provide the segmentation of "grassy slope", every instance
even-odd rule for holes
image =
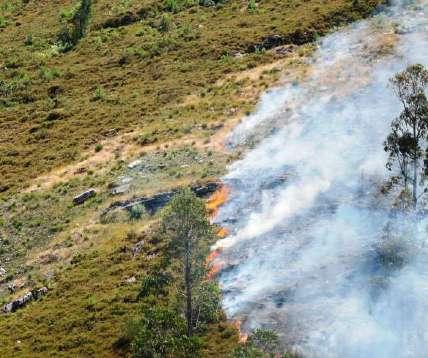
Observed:
[[[0,317],[0,356],[83,356],[116,356],[111,344],[122,334],[124,323],[138,312],[137,296],[138,284],[124,284],[125,278],[134,275],[140,279],[153,263],[151,254],[159,251],[159,244],[149,242],[141,256],[134,258],[129,250],[138,238],[126,234],[131,231],[142,232],[150,217],[136,223],[123,219],[114,223],[100,224],[99,212],[113,200],[107,193],[108,184],[128,171],[118,155],[102,174],[89,172],[62,184],[30,194],[11,194],[31,183],[31,179],[53,168],[78,159],[86,151],[93,152],[95,144],[110,136],[112,128],[124,132],[133,131],[136,141],[160,143],[183,137],[209,138],[214,132],[211,126],[251,109],[259,92],[278,78],[277,71],[260,72],[252,82],[239,73],[279,60],[273,52],[250,53],[240,58],[229,55],[237,51],[245,53],[250,45],[260,42],[264,36],[274,34],[290,36],[299,28],[310,33],[324,33],[337,24],[366,15],[377,1],[361,2],[357,8],[348,0],[321,1],[269,0],[260,2],[257,12],[247,12],[246,1],[230,1],[218,8],[192,7],[170,14],[173,25],[168,33],[157,31],[163,11],[158,1],[98,1],[94,3],[89,33],[72,52],[52,56],[52,45],[59,30],[59,11],[74,5],[73,1],[30,1],[25,5],[11,0],[16,6],[1,6],[6,25],[0,32],[0,52],[0,79],[24,85],[11,94],[0,96],[0,187],[10,188],[0,206],[0,264],[6,263],[12,279],[26,284],[17,294],[46,283],[51,290],[44,299],[14,314]],[[204,158],[203,164],[196,161],[188,167],[169,159],[172,149],[164,149],[153,152],[154,159],[167,165],[169,170],[158,169],[128,195],[138,195],[221,175],[228,158],[222,153],[200,151],[198,155]],[[209,328],[206,356],[224,356],[236,343],[236,332],[222,324]],[[146,20],[118,28],[100,29],[102,24],[128,10],[135,14],[142,8],[149,9]],[[77,210],[70,204],[72,196],[90,186],[96,187],[101,194]],[[64,89],[56,109],[48,96],[48,88],[58,84]],[[47,115],[55,110],[61,114],[61,120],[47,121]],[[0,284],[0,300],[7,301],[11,298]],[[43,257],[52,252],[59,258],[48,263]],[[30,103],[20,103],[29,96],[35,99]],[[213,157],[213,166],[208,163],[208,156]],[[282,63],[292,69],[293,62]]]
[[[59,13],[73,5],[73,1],[30,1],[24,5],[18,0],[4,0],[12,6],[2,6],[6,25],[0,32],[0,50],[1,66],[0,79],[19,87],[10,94],[0,96],[0,190],[20,188],[28,184],[31,179],[57,166],[78,159],[82,150],[92,148],[99,141],[112,133],[112,129],[126,131],[137,129],[152,140],[163,141],[187,135],[192,131],[202,135],[201,123],[213,123],[224,119],[234,107],[250,108],[251,104],[233,99],[233,94],[239,91],[240,84],[216,86],[216,82],[227,73],[238,72],[273,60],[273,54],[250,54],[240,59],[226,55],[239,51],[244,54],[250,45],[258,43],[267,35],[278,34],[291,38],[298,28],[309,38],[325,33],[334,26],[367,14],[378,0],[359,1],[359,6],[353,6],[351,0],[335,0],[287,1],[277,0],[261,1],[256,12],[247,12],[246,1],[240,0],[229,1],[217,8],[203,7],[198,5],[170,14],[171,28],[167,33],[158,30],[164,12],[159,1],[119,1],[112,5],[110,1],[102,0],[94,2],[88,34],[73,51],[56,56],[52,48],[59,30]],[[126,11],[145,8],[148,15],[144,21],[118,28],[98,29],[106,20]],[[58,110],[62,119],[51,121],[47,119],[54,106],[48,95],[48,88],[59,84],[65,92],[59,96]],[[190,94],[198,97],[196,103],[185,103]],[[101,94],[102,99],[94,100],[96,94]]]

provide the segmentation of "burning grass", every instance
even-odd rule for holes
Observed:
[[[230,189],[226,186],[223,185],[220,189],[213,194],[208,200],[206,205],[209,215],[211,218],[215,218],[217,214],[220,207],[226,202],[229,195]],[[220,235],[219,236],[223,235],[227,235],[227,231],[228,230],[224,229],[219,231]]]

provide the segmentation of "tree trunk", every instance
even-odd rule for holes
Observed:
[[[190,257],[189,259],[190,253],[188,252],[186,254],[185,271],[185,275],[186,297],[186,310],[187,330],[187,334],[190,338],[191,337],[193,333],[192,310],[192,289],[191,291],[192,285],[191,270]]]
[[[405,190],[407,193],[408,187],[408,166],[407,161],[405,158],[404,160],[403,166],[404,170],[404,184]]]
[[[417,160],[418,159],[414,158],[413,163],[413,193],[412,197],[413,201],[413,206],[415,210],[417,203]]]
[[[417,201],[417,161],[418,163],[417,147],[415,143],[414,153],[413,164],[413,193],[412,198],[413,204],[413,208],[416,209]],[[413,138],[417,144],[418,140],[416,136],[416,121],[414,121],[413,124]]]

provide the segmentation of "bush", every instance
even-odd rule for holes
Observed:
[[[90,13],[92,2],[91,0],[81,0],[77,6],[69,10],[62,11],[60,16],[62,25],[60,31],[58,35],[58,40],[60,44],[63,52],[68,51],[75,47],[79,41],[85,34],[86,28],[89,21]]]
[[[41,67],[39,70],[39,77],[47,81],[50,81],[57,78],[61,77],[62,74],[60,70],[55,68],[53,68]]]
[[[151,308],[143,311],[143,318],[131,323],[128,329],[128,334],[132,339],[131,347],[134,357],[161,358],[198,357],[200,355],[201,341],[198,337],[187,337],[186,332],[186,321],[173,311],[165,308]]]
[[[196,290],[194,293],[195,309],[194,307],[195,327],[201,329],[206,324],[218,322],[220,318],[221,308],[221,292],[216,282],[203,282]]]
[[[1,15],[0,16],[0,29],[3,28],[5,28],[7,25],[7,21],[5,17]]]
[[[98,86],[96,89],[92,98],[94,102],[95,101],[104,100],[106,96],[105,92],[103,88]]]
[[[247,341],[236,349],[235,350],[232,356],[234,358],[255,358],[274,357],[281,356],[279,341],[278,335],[274,331],[266,329],[259,328],[252,332]],[[287,353],[282,357],[293,357]]]
[[[163,15],[162,15],[159,26],[159,31],[162,32],[168,32],[172,29],[173,25],[172,19],[170,15],[169,14],[165,14]]]
[[[135,205],[133,205],[129,210],[129,214],[130,220],[137,220],[141,219],[141,218],[145,212],[145,209],[143,205],[139,204]]]
[[[172,277],[169,273],[165,272],[158,272],[158,273],[144,277],[138,297],[142,298],[146,297],[150,295],[155,295],[164,294],[164,288],[172,281]]]

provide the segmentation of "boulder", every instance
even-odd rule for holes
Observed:
[[[129,11],[125,13],[113,18],[111,18],[104,22],[101,26],[103,28],[115,28],[129,25],[138,21],[142,18],[139,14],[135,14]]]
[[[95,196],[96,195],[96,191],[94,189],[90,189],[74,197],[73,202],[76,205],[80,205],[87,201],[89,199]]]
[[[137,282],[137,281],[135,276],[131,276],[133,277],[130,277],[124,281],[128,284],[132,284]]]
[[[132,252],[134,256],[136,256],[140,254],[143,250],[145,242],[146,241],[142,240],[137,243],[136,243],[132,249]]]
[[[142,160],[136,160],[134,161],[130,163],[129,162],[128,169],[133,169],[142,164]]]
[[[30,301],[39,299],[40,298],[45,295],[48,291],[47,287],[41,287],[43,288],[33,290],[29,292],[27,292],[24,296],[20,297],[15,300],[10,302],[5,305],[4,305],[2,309],[3,313],[9,313],[14,312],[19,309],[22,308],[27,305]]]
[[[130,211],[134,207],[138,205],[142,205],[147,212],[151,215],[155,214],[158,210],[166,206],[178,191],[178,189],[174,189],[176,190],[162,192],[149,197],[143,197],[130,200],[124,202],[118,201],[110,205],[111,206],[102,212],[101,216],[103,217],[112,211],[118,209],[122,209]],[[202,198],[207,198],[215,192],[220,188],[222,184],[218,181],[214,181],[201,185],[195,185],[190,188],[195,193],[197,197]]]
[[[0,277],[5,276],[7,272],[5,268],[0,266]]]

